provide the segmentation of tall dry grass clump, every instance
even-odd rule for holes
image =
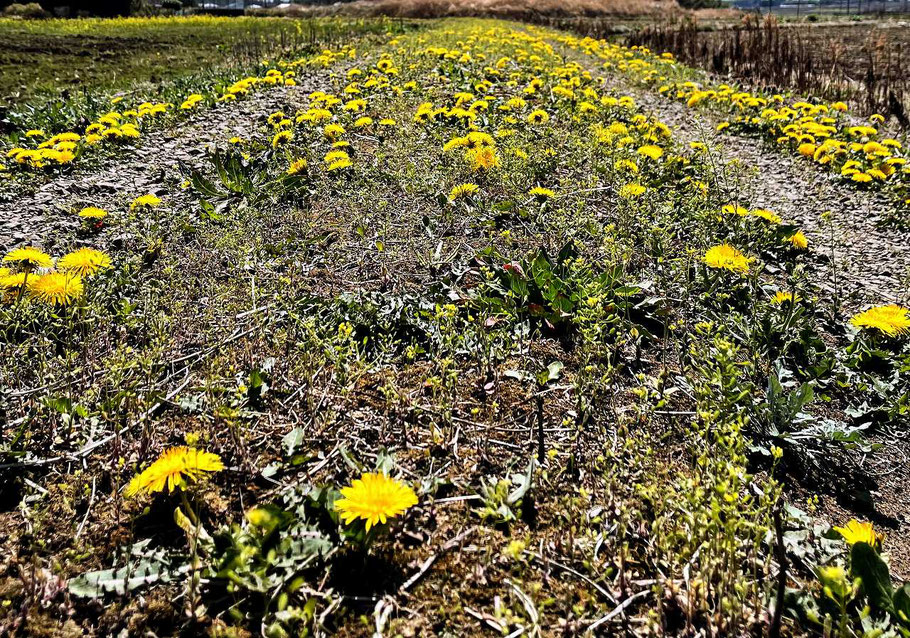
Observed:
[[[669,25],[652,25],[636,31],[627,38],[626,44],[644,46],[659,52],[669,51],[684,63],[700,67],[722,76],[730,76],[753,85],[781,91],[790,90],[835,99],[852,99],[869,111],[894,117],[907,128],[910,105],[910,67],[906,59],[906,50],[910,43],[898,30],[876,29],[860,26],[784,25],[773,16],[758,17],[748,14],[739,25],[717,30],[703,30],[692,19]]]

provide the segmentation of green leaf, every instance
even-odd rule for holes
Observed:
[[[525,473],[517,473],[512,476],[512,482],[516,487],[510,492],[506,501],[506,505],[516,505],[526,495],[533,485],[534,472],[537,466],[537,460],[532,458]]]
[[[537,380],[539,385],[543,386],[552,381],[558,380],[561,376],[563,371],[564,365],[561,361],[554,361],[543,371],[538,375]]]
[[[86,598],[97,598],[109,592],[123,595],[129,591],[158,582],[169,582],[175,571],[167,554],[161,549],[149,550],[150,538],[133,545],[131,553],[134,557],[141,557],[136,563],[117,568],[88,572],[70,580],[67,585],[69,591],[74,595]]]
[[[910,583],[906,583],[894,593],[892,600],[895,615],[903,625],[910,626]]]
[[[888,611],[893,611],[892,591],[890,575],[888,567],[875,549],[866,543],[858,542],[853,545],[851,553],[851,572],[854,578],[859,577],[862,582],[862,587],[871,605],[879,610]]]
[[[248,377],[248,387],[247,394],[250,400],[254,401],[258,400],[268,392],[269,387],[263,370],[256,369],[251,371]]]
[[[211,202],[206,199],[200,199],[200,205],[203,211],[201,216],[203,220],[204,219],[214,221],[220,221],[221,217],[218,215],[214,206]]]
[[[283,437],[282,442],[286,456],[291,456],[303,443],[305,436],[303,428],[298,427],[293,429]]]
[[[578,251],[574,241],[570,240],[564,244],[557,255],[556,262],[557,264],[561,265],[565,264],[568,260],[573,259],[578,256]]]
[[[68,588],[71,593],[77,596],[89,598],[97,598],[108,592],[122,595],[141,586],[148,585],[161,580],[162,574],[156,564],[141,563],[133,570],[126,568],[104,570],[89,572],[69,581]]]
[[[614,292],[617,296],[624,297],[636,295],[642,291],[640,287],[632,285],[623,285],[625,286],[620,286],[615,289]]]
[[[293,515],[274,504],[269,503],[257,506],[247,511],[246,516],[249,523],[254,526],[261,529],[266,535],[278,528],[286,526],[294,521]]]

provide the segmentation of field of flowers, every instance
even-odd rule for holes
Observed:
[[[200,86],[173,85],[166,96],[117,91],[92,98],[105,106],[47,127],[23,121],[10,133],[0,156],[0,634],[18,636],[580,636],[627,635],[909,636],[910,529],[907,520],[910,317],[905,272],[864,287],[863,271],[881,270],[885,252],[873,246],[855,264],[817,248],[861,219],[809,205],[809,182],[777,183],[735,154],[751,135],[771,140],[754,151],[775,162],[792,154],[816,181],[893,208],[883,232],[900,248],[899,221],[910,181],[902,140],[837,104],[716,85],[666,55],[523,24],[472,18],[416,23],[350,22],[346,40],[302,49]],[[711,129],[699,138],[680,118],[704,115]]]

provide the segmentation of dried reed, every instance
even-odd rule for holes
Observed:
[[[838,26],[812,25],[785,26],[772,16],[760,18],[751,14],[735,27],[709,31],[701,29],[692,19],[669,25],[649,26],[638,30],[626,38],[626,44],[645,46],[656,51],[670,51],[683,62],[700,67],[722,76],[729,76],[755,86],[775,91],[789,90],[834,99],[850,100],[868,111],[894,117],[903,128],[909,125],[907,110],[910,106],[910,67],[902,54],[908,43],[899,41],[899,30],[877,29],[859,25]]]

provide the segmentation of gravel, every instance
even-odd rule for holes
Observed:
[[[814,282],[822,292],[833,295],[838,288],[848,310],[855,310],[871,304],[908,303],[910,295],[910,231],[886,227],[882,222],[893,204],[880,193],[855,189],[838,181],[833,174],[800,157],[780,152],[763,140],[735,134],[718,134],[715,129],[721,119],[645,90],[623,87],[646,112],[650,111],[673,129],[676,138],[684,142],[703,141],[713,148],[718,164],[729,165],[736,160],[751,170],[746,171],[746,182],[737,186],[743,204],[773,210],[786,220],[800,225],[809,239],[812,258],[811,274]],[[833,227],[822,221],[821,214],[831,210]],[[838,286],[834,286],[833,265],[837,269]]]
[[[215,109],[203,109],[186,120],[164,129],[156,130],[143,137],[138,145],[124,150],[99,168],[75,168],[74,172],[54,177],[31,193],[5,201],[0,197],[0,251],[4,252],[19,245],[32,245],[49,250],[69,243],[82,222],[73,212],[88,205],[102,207],[116,217],[135,196],[150,193],[163,195],[166,174],[174,175],[178,160],[197,166],[204,157],[206,147],[219,143],[224,144],[233,136],[249,138],[261,123],[262,118],[279,109],[291,113],[304,104],[321,74],[317,73],[298,78],[298,86],[285,86],[261,90],[240,101],[220,104]]]

